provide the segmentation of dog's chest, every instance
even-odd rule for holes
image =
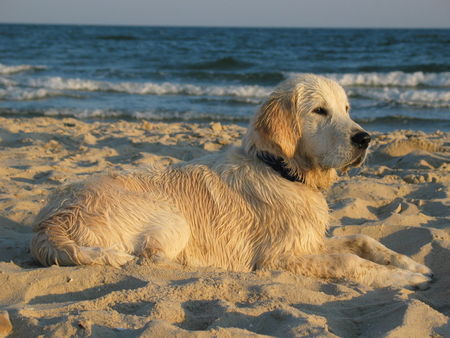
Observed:
[[[277,251],[281,254],[286,253],[310,254],[318,252],[321,248],[324,239],[328,224],[328,207],[322,194],[317,192],[292,196],[290,200],[281,202],[271,210],[266,210],[266,214],[263,218],[262,225],[266,233],[261,234],[265,243],[260,243],[265,247],[269,247],[271,252]]]

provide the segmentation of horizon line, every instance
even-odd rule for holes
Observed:
[[[0,21],[0,25],[30,25],[53,26],[83,26],[106,27],[132,27],[177,28],[219,28],[242,29],[362,29],[389,29],[396,30],[394,29],[404,30],[408,29],[427,30],[427,29],[446,30],[450,29],[450,27],[411,27],[405,26],[401,27],[387,26],[382,27],[374,26],[255,26],[243,26],[235,25],[237,26],[219,25],[194,25],[186,24],[182,25],[176,24],[161,24],[157,25],[149,24],[124,24],[120,23],[116,24],[106,23],[53,23],[31,22],[6,22]]]

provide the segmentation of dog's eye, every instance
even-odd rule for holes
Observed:
[[[349,110],[349,106],[347,104],[345,108],[346,112],[350,111]]]
[[[321,107],[317,107],[319,108],[315,108],[313,111],[314,113],[325,116],[328,115],[328,111],[325,108]]]

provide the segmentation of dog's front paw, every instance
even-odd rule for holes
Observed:
[[[385,286],[400,287],[415,289],[424,290],[429,288],[431,281],[431,277],[420,273],[404,270],[398,269],[394,269],[384,281]]]
[[[397,255],[392,258],[392,265],[393,265],[402,269],[409,270],[409,271],[418,273],[432,278],[433,276],[432,270],[426,266],[422,264],[415,262],[414,260],[407,256],[403,255]]]
[[[415,265],[414,270],[410,270],[412,271],[420,273],[428,277],[433,278],[434,275],[431,269],[424,265],[423,264],[415,263]]]

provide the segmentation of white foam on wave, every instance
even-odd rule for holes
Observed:
[[[145,82],[112,82],[78,79],[67,79],[59,77],[52,77],[48,78],[31,79],[28,84],[33,87],[42,87],[57,90],[91,91],[114,92],[143,95],[177,95],[200,96],[223,96],[246,97],[265,97],[270,93],[270,89],[261,86],[249,85],[239,85],[215,86],[173,83],[167,82],[163,83]]]
[[[38,65],[23,65],[9,66],[2,64],[0,64],[0,74],[3,75],[8,75],[26,71],[35,70],[42,70],[47,68],[46,66]]]
[[[450,87],[450,72],[432,73],[417,72],[411,73],[406,73],[399,71],[394,72],[380,73],[336,73],[322,74],[325,76],[335,80],[343,86],[365,86],[378,87],[382,86],[395,87],[416,87],[420,86],[431,87]],[[287,77],[293,77],[303,74],[301,73],[287,73]]]
[[[7,77],[1,76],[0,77],[0,86],[3,87],[13,87],[18,85],[17,82]]]
[[[136,112],[130,115],[137,119],[149,119],[157,121],[168,121],[175,120],[188,121],[197,120],[216,121],[218,120],[231,122],[250,121],[250,115],[246,116],[238,115],[230,115],[209,113],[199,112],[194,111],[180,112],[170,111],[172,112],[145,111],[147,112]]]
[[[358,96],[385,102],[411,106],[435,108],[450,108],[450,91],[440,90],[420,90],[414,89],[414,90],[402,88],[384,88],[376,90],[372,89],[368,90],[365,88],[352,88],[347,90],[347,94],[350,96]]]
[[[202,96],[209,100],[226,97],[236,102],[258,104],[271,93],[272,88],[253,85],[201,85],[185,83],[175,83],[167,82],[163,83],[149,82],[118,82],[100,81],[75,78],[47,77],[31,78],[22,83],[15,83],[5,77],[0,77],[0,88],[3,84],[4,89],[0,89],[0,99],[18,101],[44,99],[49,97],[58,96],[83,97],[82,92],[107,92],[140,95],[150,95],[161,96],[165,95],[194,96]],[[445,74],[449,74],[450,83],[450,73],[440,73],[440,87],[434,82],[436,86],[432,88],[413,88],[406,86],[406,81],[396,79],[394,75],[401,72],[388,73],[382,82],[380,74],[374,75],[373,81],[361,74],[334,74],[334,78],[346,86],[349,96],[367,98],[379,102],[387,102],[403,105],[434,108],[445,108],[450,107],[450,90],[446,87]],[[411,73],[410,84],[419,84],[420,74],[415,77]],[[372,82],[378,84],[375,86],[369,86]],[[366,85],[354,85],[362,82]],[[391,85],[381,86],[382,83]],[[393,85],[399,82],[400,86]]]
[[[125,115],[125,114],[117,111],[113,111],[100,109],[95,109],[91,110],[85,109],[81,110],[69,109],[49,109],[42,112],[42,115],[55,117],[68,116],[84,119],[95,118],[114,118],[119,117]]]
[[[0,100],[11,101],[24,101],[39,100],[59,96],[75,96],[73,95],[69,95],[61,91],[49,90],[44,88],[34,89],[26,89],[14,87],[7,87],[7,89],[0,89]],[[79,95],[76,96],[79,97]]]
[[[113,110],[94,109],[48,109],[41,112],[43,115],[50,116],[70,116],[83,119],[96,118],[114,118],[125,117],[139,119],[150,119],[156,121],[171,121],[175,120],[180,121],[202,121],[200,120],[209,121],[219,120],[233,122],[245,122],[249,120],[250,116],[240,116],[191,111],[160,111],[156,110],[152,111],[122,112]]]

